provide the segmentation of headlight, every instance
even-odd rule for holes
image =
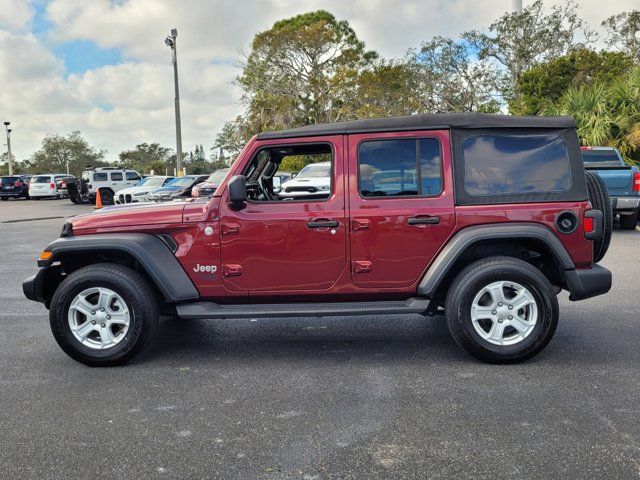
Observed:
[[[143,196],[149,194],[149,192],[147,191],[144,192],[134,193],[134,196]]]

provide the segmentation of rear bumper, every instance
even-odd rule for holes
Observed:
[[[629,211],[629,213],[632,213],[640,208],[640,197],[611,197],[611,202],[614,212]]]
[[[0,197],[3,198],[19,198],[27,195],[23,192],[1,191],[0,189]]]
[[[609,270],[597,264],[592,264],[590,268],[582,269],[573,269],[564,271],[564,279],[570,294],[570,300],[574,301],[581,300],[604,294],[608,292],[612,285],[612,275]]]

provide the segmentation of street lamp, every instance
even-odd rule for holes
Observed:
[[[165,44],[172,50],[172,60],[174,71],[175,104],[175,113],[177,153],[176,164],[178,177],[183,175],[182,167],[182,148],[181,131],[180,108],[179,90],[178,81],[177,52],[176,48],[177,34],[177,28],[172,28],[170,34],[165,39]]]
[[[10,122],[6,121],[4,123],[6,131],[7,141],[8,166],[9,170],[9,176],[13,176],[13,165],[11,149],[10,138],[10,134],[12,130],[13,129],[9,128]]]

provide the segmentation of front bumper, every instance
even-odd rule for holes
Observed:
[[[640,208],[640,197],[611,197],[611,201],[612,207],[614,212],[627,211],[630,213],[632,213]]]
[[[43,303],[45,302],[44,291],[44,287],[47,268],[43,267],[34,275],[23,281],[22,285],[24,294],[27,299],[34,301]]]
[[[612,285],[612,275],[609,270],[597,264],[592,264],[590,268],[582,269],[574,269],[564,271],[564,279],[570,294],[570,300],[574,301],[586,299],[607,293],[610,289]]]

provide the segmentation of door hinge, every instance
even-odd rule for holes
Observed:
[[[223,223],[221,226],[221,234],[224,236],[232,235],[236,235],[239,233],[240,229],[240,225],[236,223]]]
[[[352,264],[352,269],[353,273],[357,274],[360,273],[368,273],[372,271],[372,262],[370,261],[353,261]]]
[[[222,272],[224,277],[229,277],[240,276],[242,273],[242,267],[241,265],[233,264],[225,264],[222,268]]]

